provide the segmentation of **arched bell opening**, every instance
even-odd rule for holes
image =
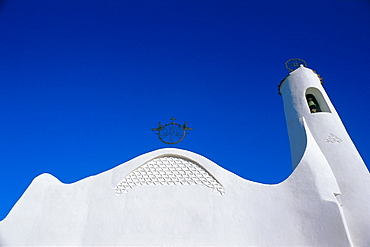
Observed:
[[[321,92],[316,88],[308,88],[305,95],[308,106],[309,109],[311,113],[323,112],[327,112],[331,113],[331,112],[328,105]]]

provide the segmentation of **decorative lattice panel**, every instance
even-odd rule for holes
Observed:
[[[326,142],[329,143],[341,143],[342,141],[342,139],[331,133],[330,134],[326,139]]]
[[[208,172],[200,166],[192,161],[177,157],[160,157],[152,160],[139,167],[130,173],[116,186],[115,191],[117,195],[127,192],[134,187],[139,186],[148,186],[171,185],[197,185],[204,186],[221,195],[225,193],[223,186]]]

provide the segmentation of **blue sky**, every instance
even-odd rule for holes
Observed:
[[[0,126],[2,134],[0,140],[0,220],[4,218],[35,177],[43,173],[50,173],[66,184],[107,170],[146,152],[169,146],[160,142],[152,130],[159,122],[168,123],[173,115],[181,125],[185,120],[192,129],[182,143],[172,146],[198,153],[246,179],[264,183],[279,183],[292,173],[289,144],[281,96],[277,95],[277,85],[288,73],[284,64],[290,58],[301,58],[324,78],[324,86],[367,166],[370,162],[369,138],[369,88],[370,0],[283,0],[239,1],[199,0],[195,1],[89,0],[8,0],[0,2]]]

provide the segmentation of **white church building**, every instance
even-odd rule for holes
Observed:
[[[144,154],[103,173],[83,179],[71,184],[64,184],[50,174],[43,174],[36,177],[5,219],[0,222],[0,246],[228,246],[318,246],[339,247],[343,246],[370,247],[370,174],[347,132],[339,116],[325,91],[317,74],[312,70],[301,65],[289,74],[278,86],[283,99],[294,171],[286,180],[278,184],[270,185],[248,181],[224,169],[201,155],[188,151],[172,148],[161,149]]]

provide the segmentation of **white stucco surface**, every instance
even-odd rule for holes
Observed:
[[[72,184],[64,184],[49,174],[42,174],[34,180],[10,213],[0,224],[0,237],[2,245],[145,245],[184,245],[233,246],[350,246],[350,241],[342,214],[342,210],[334,194],[340,194],[334,175],[317,145],[312,145],[306,151],[301,163],[290,177],[279,185],[264,185],[245,180],[227,171],[204,157],[188,151],[176,149],[161,149],[140,156],[101,174],[87,178]],[[194,162],[208,172],[223,186],[225,194],[216,193],[205,186],[195,184],[159,185],[136,186],[124,193],[117,195],[114,189],[120,181],[137,168],[158,157],[177,157]],[[308,131],[309,142],[313,139]]]
[[[341,193],[340,198],[343,205],[343,211],[354,246],[370,246],[370,175],[361,157],[346,130],[333,104],[322,86],[318,76],[309,68],[301,67],[290,73],[281,86],[281,90],[284,103],[284,108],[289,135],[293,164],[293,168],[298,164],[306,148],[307,143],[305,137],[305,126],[302,124],[304,119],[313,136],[315,142],[325,157],[337,181]],[[311,113],[305,96],[309,93],[314,95],[324,110],[321,112]]]
[[[224,169],[203,156],[189,151],[170,148],[162,149],[141,155],[110,170],[70,184],[64,184],[50,174],[43,174],[36,177],[5,219],[0,222],[0,246],[44,245],[83,246],[265,246],[370,246],[370,176],[316,75],[308,68],[300,68],[290,74],[281,86],[291,146],[294,170],[290,177],[280,184],[272,185],[260,184],[246,180]],[[306,88],[319,88],[331,112],[310,113],[305,98]]]

